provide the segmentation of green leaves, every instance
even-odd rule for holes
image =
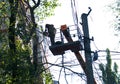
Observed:
[[[106,49],[106,54],[107,52],[106,59],[107,63],[105,65],[101,63],[99,66],[99,67],[102,72],[102,79],[104,84],[119,84],[120,83],[119,79],[120,81],[120,77],[118,73],[118,72],[117,68],[118,70],[118,66],[115,62],[112,70],[112,67],[111,69],[112,64],[111,55],[110,54],[110,50],[108,49]]]
[[[40,20],[42,20],[46,18],[47,17],[54,15],[54,11],[57,6],[60,6],[60,3],[58,3],[58,0],[41,0],[41,5],[35,10],[36,16],[38,16]]]
[[[16,76],[17,83],[15,84],[30,84],[30,82],[33,83],[30,81],[33,81],[33,74],[32,76],[33,70],[34,72],[33,66],[31,62],[30,56],[31,54],[31,50],[29,46],[28,45],[24,45],[23,46],[22,41],[18,40],[16,40],[16,45],[17,43],[16,50],[16,54],[15,52],[14,56],[9,55],[11,54],[11,52],[7,46],[8,45],[3,46],[0,50],[0,67],[1,65],[0,70],[0,84],[12,84],[11,81],[13,80],[12,75],[12,71],[15,69],[12,64],[14,64],[14,62],[17,66],[17,71],[16,69],[17,73],[17,78]]]
[[[3,17],[9,17],[10,15],[10,11],[9,8],[10,10],[9,3],[8,2],[0,1],[0,18]]]
[[[117,36],[117,34],[120,35],[119,31],[120,33],[120,0],[116,0],[114,1],[109,5],[108,6],[112,11],[112,15],[114,15],[114,19],[113,20],[112,25],[115,30],[116,32],[117,30],[116,34]]]
[[[35,11],[30,11],[31,7],[27,5],[31,5],[27,3],[23,0],[5,0],[0,0],[0,29],[3,29],[1,28],[8,30],[8,32],[2,33],[0,31],[0,84],[34,84],[36,80],[38,81],[40,81],[36,79],[36,73],[40,72],[38,70],[36,71],[35,72],[34,65],[32,62],[32,48],[33,47],[29,46],[29,42],[28,39],[30,40],[34,35],[37,32],[32,29],[36,30],[37,25],[34,19],[37,19],[38,16],[38,21],[45,19],[45,18],[54,14],[54,9],[59,5],[58,0],[41,0],[41,2],[40,6],[38,7],[34,7],[35,9]],[[44,73],[44,77],[46,78],[46,84],[51,84],[52,80],[50,73]],[[14,43],[15,45],[15,51],[11,50],[9,46],[9,42]],[[14,37],[14,42],[10,41],[9,39],[10,36]],[[10,1],[14,2],[15,1],[18,3],[17,1],[21,4],[12,3],[8,1]],[[32,2],[35,0],[28,0],[28,2]],[[41,73],[38,73],[37,76],[41,75]],[[42,67],[44,66],[40,66],[40,69],[44,68]],[[30,33],[33,31],[33,34]],[[15,81],[15,83],[12,82]],[[34,4],[36,4],[35,2]],[[9,37],[8,35],[9,33]],[[14,75],[16,76],[13,76]]]
[[[45,80],[45,84],[53,84],[52,77],[50,73],[48,72],[43,73],[45,72],[43,72],[42,76]]]

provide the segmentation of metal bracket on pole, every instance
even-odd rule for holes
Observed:
[[[89,11],[87,15],[88,16],[92,10],[91,7],[87,7],[89,8]]]

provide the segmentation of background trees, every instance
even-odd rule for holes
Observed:
[[[109,5],[110,9],[112,10],[112,14],[115,16],[113,22],[112,26],[113,25],[114,25],[113,28],[114,28],[116,32],[115,35],[118,36],[120,35],[120,1],[118,0],[115,1]]]
[[[102,63],[99,65],[100,69],[102,72],[102,79],[104,84],[119,84],[120,82],[120,75],[118,73],[118,66],[115,62],[112,70],[112,62],[111,58],[110,51],[109,49],[106,49],[106,55],[107,53],[106,59],[107,63],[106,64],[102,64]]]
[[[106,59],[107,63],[104,65],[105,64],[101,64],[99,65],[101,72],[102,70],[102,79],[104,84],[119,84],[120,82],[120,74],[118,72],[118,66],[115,62],[112,66],[112,61],[110,53],[110,51],[108,48],[106,51],[107,54]],[[113,28],[114,28],[116,32],[115,35],[119,37],[118,38],[119,40],[120,30],[120,1],[118,0],[115,1],[115,2],[109,5],[109,6],[113,12],[114,17],[115,15],[114,21],[112,25],[114,25]]]

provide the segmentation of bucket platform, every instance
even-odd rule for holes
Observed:
[[[57,44],[50,46],[49,47],[49,48],[53,54],[54,55],[60,55],[64,54],[66,50],[71,50],[73,52],[77,52],[81,50],[82,50],[82,46],[80,42],[81,41],[75,41],[73,42],[65,43]]]

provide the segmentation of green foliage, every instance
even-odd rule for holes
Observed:
[[[113,24],[112,22],[113,28],[114,28],[116,32],[115,35],[118,36],[120,35],[120,0],[114,0],[116,1],[112,1],[114,2],[112,3],[108,6],[112,11],[112,15],[114,15]]]
[[[22,5],[19,3],[18,11],[17,18],[16,34],[16,35],[20,36],[20,37],[23,41],[25,44],[27,42],[29,38],[33,38],[32,37],[30,34],[31,31],[33,31],[32,28],[33,28],[33,24],[32,20],[30,16],[30,14],[28,14],[29,8],[29,6],[27,10],[26,8],[26,11],[22,9],[25,9],[24,5]],[[37,22],[39,22],[43,20],[47,17],[54,15],[54,11],[56,7],[60,5],[58,2],[58,0],[41,0],[40,6],[35,9],[34,12],[35,16],[34,14],[36,21]],[[32,5],[32,2],[31,3]]]
[[[54,11],[57,6],[60,6],[60,3],[58,3],[58,0],[41,0],[41,5],[35,10],[36,16],[38,16],[39,19],[42,20],[46,18],[47,17],[54,15]]]
[[[40,71],[35,71],[34,66],[34,65],[31,61],[32,47],[29,47],[31,46],[25,44],[28,38],[32,38],[32,36],[30,36],[30,32],[31,32],[33,27],[34,21],[32,21],[30,13],[30,10],[29,5],[27,9],[26,10],[27,5],[26,4],[20,5],[20,2],[18,6],[18,10],[16,11],[14,8],[13,12],[14,11],[18,12],[12,15],[10,14],[12,14],[10,10],[10,5],[8,0],[1,0],[0,3],[0,29],[3,28],[8,29],[10,25],[9,26],[10,20],[10,16],[16,16],[15,19],[16,18],[14,22],[14,19],[13,20],[13,24],[15,23],[15,25],[11,25],[13,26],[10,28],[16,31],[12,33],[15,33],[13,37],[18,37],[17,38],[15,38],[15,42],[16,48],[15,52],[11,50],[9,46],[9,42],[8,33],[9,31],[4,33],[0,33],[0,84],[33,84],[37,81],[39,81],[40,80],[36,79],[36,72],[38,76],[42,74],[37,72],[39,72]],[[40,6],[34,11],[35,16],[39,16],[40,19],[38,20],[42,20],[49,16],[53,15],[54,9],[59,5],[57,1],[59,0],[40,0],[41,2]],[[52,84],[52,79],[50,73],[42,73],[43,77],[45,78],[46,84]],[[24,2],[24,0],[19,0],[19,3],[20,1]],[[15,74],[16,75],[14,79],[13,74]],[[30,1],[32,0],[27,0]],[[10,33],[9,34],[10,36]],[[13,73],[14,72],[16,73]],[[16,82],[13,82],[14,81]]]
[[[43,79],[44,77],[45,83],[46,84],[53,84],[51,73],[47,72],[43,72],[42,75]]]
[[[105,84],[107,84],[106,81],[107,80],[106,76],[106,72],[103,64],[100,64],[99,67],[102,72],[102,79],[104,83]]]
[[[0,3],[0,19],[2,17],[6,17],[10,16],[10,11],[9,8],[10,10],[9,3],[7,1],[3,1],[1,0]]]
[[[108,48],[106,51],[107,54],[106,59],[107,60],[106,69],[108,69],[109,72],[111,69],[111,63],[112,65],[111,59],[110,52]]]
[[[3,0],[5,1],[0,0],[0,30],[2,28],[3,29],[8,28],[9,23],[9,19],[8,18],[10,15],[10,9],[8,1]]]
[[[106,57],[107,64],[105,65],[101,63],[99,66],[99,67],[102,72],[102,79],[104,84],[120,84],[120,77],[117,70],[118,68],[117,64],[115,63],[114,62],[113,71],[111,68],[112,62],[110,53],[109,49],[106,49],[107,56]]]
[[[34,69],[30,59],[31,50],[29,46],[27,45],[23,45],[21,41],[19,40],[17,40],[16,43],[17,45],[16,54],[13,54],[16,56],[11,56],[10,54],[12,53],[7,46],[8,45],[2,46],[2,48],[0,50],[0,67],[1,65],[0,70],[0,84],[12,84],[12,80],[14,80],[13,78],[12,77],[12,72],[15,68],[16,69],[17,75],[16,79],[15,80],[17,80],[18,81],[14,84],[33,84],[33,75]],[[16,65],[17,66],[13,66],[14,62]]]
[[[113,69],[115,73],[118,73],[118,66],[115,62],[114,64],[114,68]]]

